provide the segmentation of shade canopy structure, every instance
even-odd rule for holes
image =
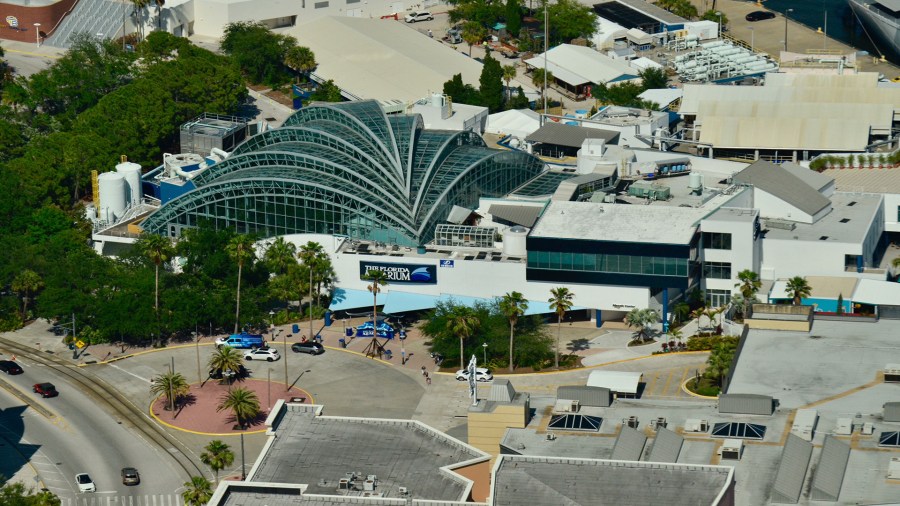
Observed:
[[[596,370],[590,373],[587,383],[587,386],[606,388],[613,392],[620,393],[637,394],[640,382],[643,374],[639,372]]]
[[[371,308],[374,302],[372,293],[366,290],[360,290],[339,288],[335,288],[329,308],[332,311],[342,311],[361,308]],[[388,293],[384,293],[380,292],[377,299],[378,305],[386,304],[388,300]]]

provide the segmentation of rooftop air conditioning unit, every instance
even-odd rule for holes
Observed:
[[[684,432],[706,433],[709,429],[709,423],[707,420],[693,419],[687,419],[684,426]]]
[[[363,490],[366,491],[374,491],[375,489],[375,484],[374,480],[368,479],[364,481],[363,486]]]
[[[546,440],[549,441],[553,441],[557,439],[557,437],[554,433],[550,432],[549,431],[546,435]]]
[[[658,430],[660,428],[665,428],[667,425],[667,421],[665,417],[659,417],[653,422],[653,426]]]
[[[834,432],[837,435],[852,435],[853,431],[853,423],[851,418],[838,418]]]
[[[571,402],[570,411],[574,413],[578,412],[579,410],[580,405],[580,401],[576,400],[572,400]]]
[[[871,435],[873,434],[875,429],[874,425],[870,422],[867,422],[862,425],[861,434],[866,435]]]
[[[400,486],[399,489],[399,493],[401,496],[405,496],[409,495],[409,491],[407,487]]]
[[[720,455],[723,460],[740,460],[743,446],[743,441],[739,439],[726,439],[719,451]]]
[[[349,479],[343,478],[339,480],[339,490],[350,490],[351,488],[351,483]]]
[[[889,364],[885,367],[884,374],[884,382],[890,382],[895,383],[900,382],[900,364]]]
[[[635,416],[631,416],[625,420],[625,424],[629,427],[634,429],[638,429],[639,423],[638,418]]]

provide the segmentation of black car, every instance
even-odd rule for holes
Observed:
[[[246,378],[250,376],[250,371],[241,364],[236,374],[230,370],[224,371],[221,369],[211,369],[209,372],[209,377],[216,380],[227,379],[242,379]]]
[[[292,344],[291,349],[293,352],[300,353],[306,353],[314,355],[318,355],[324,353],[325,350],[322,344],[315,342],[309,341],[311,342],[297,343]]]
[[[775,13],[767,11],[753,11],[745,16],[746,21],[752,22],[770,19],[774,19],[776,17]]]
[[[7,360],[2,360],[0,363],[0,370],[8,375],[13,375],[22,374],[23,370],[16,362]]]

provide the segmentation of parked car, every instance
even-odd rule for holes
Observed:
[[[209,372],[209,378],[217,380],[234,378],[232,379],[242,379],[250,376],[250,370],[241,365],[238,371],[225,370],[219,369],[211,369]]]
[[[16,362],[7,360],[2,360],[4,361],[0,361],[0,370],[8,375],[15,375],[23,373],[23,369]]]
[[[746,21],[752,22],[770,19],[774,19],[776,17],[775,13],[767,11],[753,11],[745,16]]]
[[[95,485],[88,474],[84,473],[80,473],[75,475],[75,480],[80,492],[96,492],[96,488]]]
[[[486,368],[476,368],[476,381],[483,382],[491,381],[493,378],[492,372]],[[456,379],[459,381],[467,381],[469,378],[469,369],[463,369],[456,372]]]
[[[249,361],[250,360],[264,360],[271,362],[278,360],[280,356],[277,349],[271,348],[258,348],[260,349],[251,350],[244,353],[244,359]]]
[[[217,348],[224,346],[227,346],[238,349],[255,349],[265,347],[265,342],[262,335],[245,333],[233,334],[227,337],[220,338],[216,339],[215,343]]]
[[[58,396],[58,392],[53,384],[49,383],[40,383],[33,386],[33,392],[39,394],[44,398],[54,397]]]
[[[422,11],[420,12],[412,12],[405,17],[405,22],[408,23],[416,23],[414,22],[433,20],[434,18],[430,12],[426,11]]]
[[[306,353],[314,355],[318,355],[325,352],[324,346],[320,343],[309,341],[311,342],[295,343],[291,345],[291,350],[296,353]]]
[[[130,467],[126,467],[121,470],[122,482],[125,485],[136,485],[140,484],[140,476],[136,468]]]

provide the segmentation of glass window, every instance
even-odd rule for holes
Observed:
[[[715,279],[731,279],[731,263],[713,262],[708,262],[704,264],[704,277]]]
[[[594,271],[598,270],[597,267],[597,262],[596,262],[598,255],[588,253],[583,255],[583,267],[585,271]]]
[[[560,252],[560,268],[564,270],[573,270],[573,261],[572,256],[574,255],[570,252]]]
[[[720,307],[726,305],[730,300],[731,296],[731,292],[728,290],[713,290],[711,289],[706,291],[707,303],[712,307]]]
[[[707,233],[703,233],[703,243],[705,248],[712,249],[731,250],[731,234],[728,233],[705,232]]]
[[[553,269],[560,269],[560,252],[549,252],[549,257],[548,268]]]

